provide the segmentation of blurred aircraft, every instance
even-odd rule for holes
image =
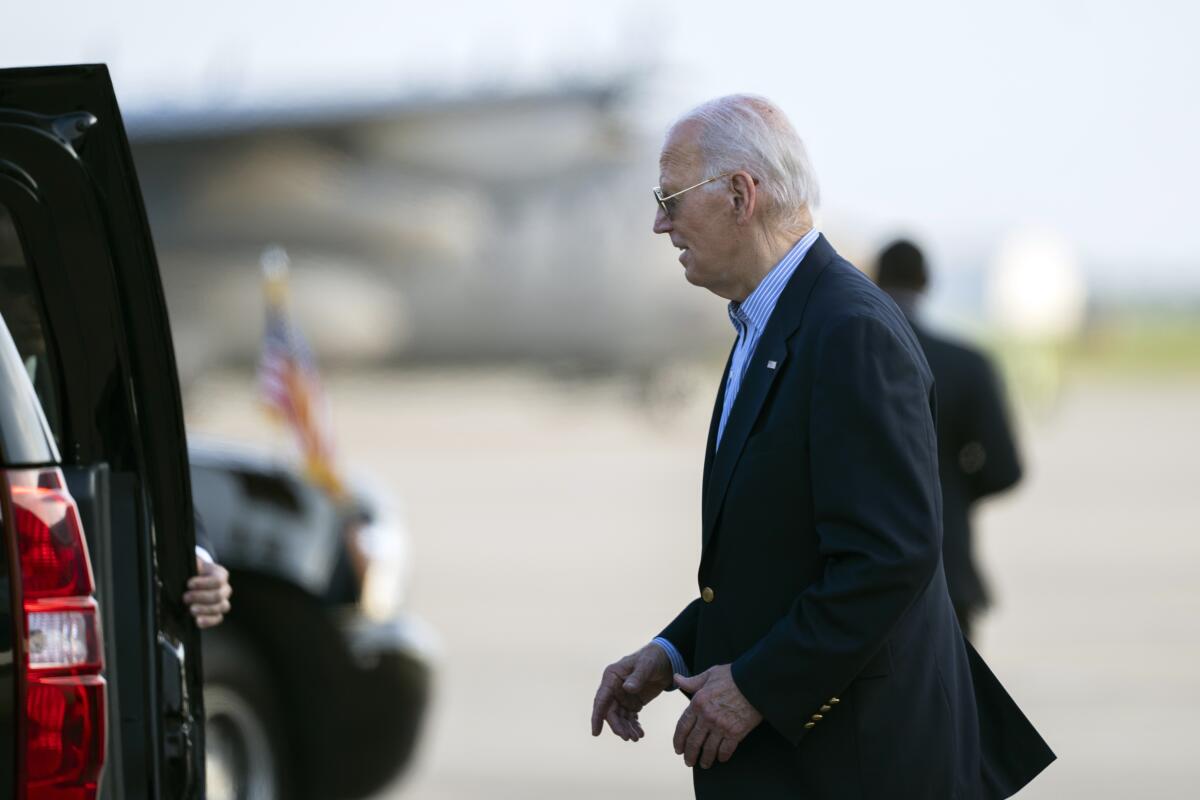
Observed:
[[[293,304],[321,359],[338,363],[533,361],[590,368],[652,370],[674,358],[728,345],[727,323],[707,293],[689,290],[670,247],[650,234],[658,141],[643,141],[628,120],[632,82],[618,81],[602,85],[572,85],[531,93],[486,93],[452,99],[415,98],[386,102],[228,112],[130,114],[127,122],[161,263],[182,373],[187,376],[219,363],[251,363],[256,356],[263,321],[258,256],[268,244],[281,243],[291,255]]]

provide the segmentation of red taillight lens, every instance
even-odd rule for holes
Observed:
[[[76,503],[61,483],[61,476],[56,470],[44,472],[23,471],[10,473],[11,494],[17,532],[24,598],[28,601],[44,597],[86,596],[94,591],[91,568]],[[25,478],[20,484],[15,478]]]
[[[2,473],[13,511],[9,526],[21,571],[14,581],[23,611],[20,694],[23,708],[20,741],[20,787],[23,800],[95,800],[104,757],[105,719],[105,683],[101,675],[103,656],[91,566],[78,510],[58,469],[13,470]]]
[[[75,678],[44,678],[30,682],[26,689],[25,782],[27,799],[32,800],[89,800],[95,798],[104,755],[104,680],[97,675]]]

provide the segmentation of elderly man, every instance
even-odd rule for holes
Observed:
[[[699,595],[648,645],[605,668],[593,707],[592,733],[599,736],[604,723],[626,741],[642,738],[639,709],[674,684],[691,698],[675,729],[674,748],[692,768],[697,798],[997,798],[1010,796],[1053,760],[1053,754],[961,635],[947,592],[940,554],[941,523],[933,381],[917,340],[895,304],[835,251],[812,226],[817,187],[803,145],[782,111],[761,97],[733,96],[711,101],[690,112],[671,128],[662,151],[654,231],[671,237],[688,281],[729,300],[729,314],[737,335],[714,407],[704,468]]]

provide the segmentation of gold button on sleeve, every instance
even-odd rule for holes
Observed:
[[[814,714],[811,718],[814,722],[819,721],[823,719],[823,716],[820,714]]]
[[[840,699],[836,697],[831,697],[829,700],[829,704],[834,705],[840,703]]]
[[[814,728],[816,723],[814,722],[807,722],[809,723],[805,723],[804,728],[806,729],[810,729]]]
[[[828,705],[822,705],[820,708],[820,712],[824,713],[830,711],[832,706]]]
[[[702,599],[706,603],[712,603],[715,597],[715,593],[712,588],[707,586],[702,589],[701,594]]]

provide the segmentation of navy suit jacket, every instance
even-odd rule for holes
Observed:
[[[727,763],[693,771],[698,798],[1001,798],[1014,793],[1054,758],[1049,749],[961,635],[947,592],[941,557],[941,515],[933,380],[918,341],[896,305],[819,237],[782,294],[750,361],[718,449],[714,439],[723,398],[716,399],[704,470],[701,556],[697,598],[661,634],[680,649],[694,673],[729,662],[738,687],[764,718]]]
[[[971,525],[972,506],[983,498],[1009,488],[1020,480],[1022,471],[999,379],[985,355],[975,349],[929,332],[921,324],[912,324],[936,382],[938,403],[937,425],[939,448],[938,455],[943,504],[943,556],[951,598],[955,606],[969,609],[985,607],[989,601],[988,589],[974,561]]]

